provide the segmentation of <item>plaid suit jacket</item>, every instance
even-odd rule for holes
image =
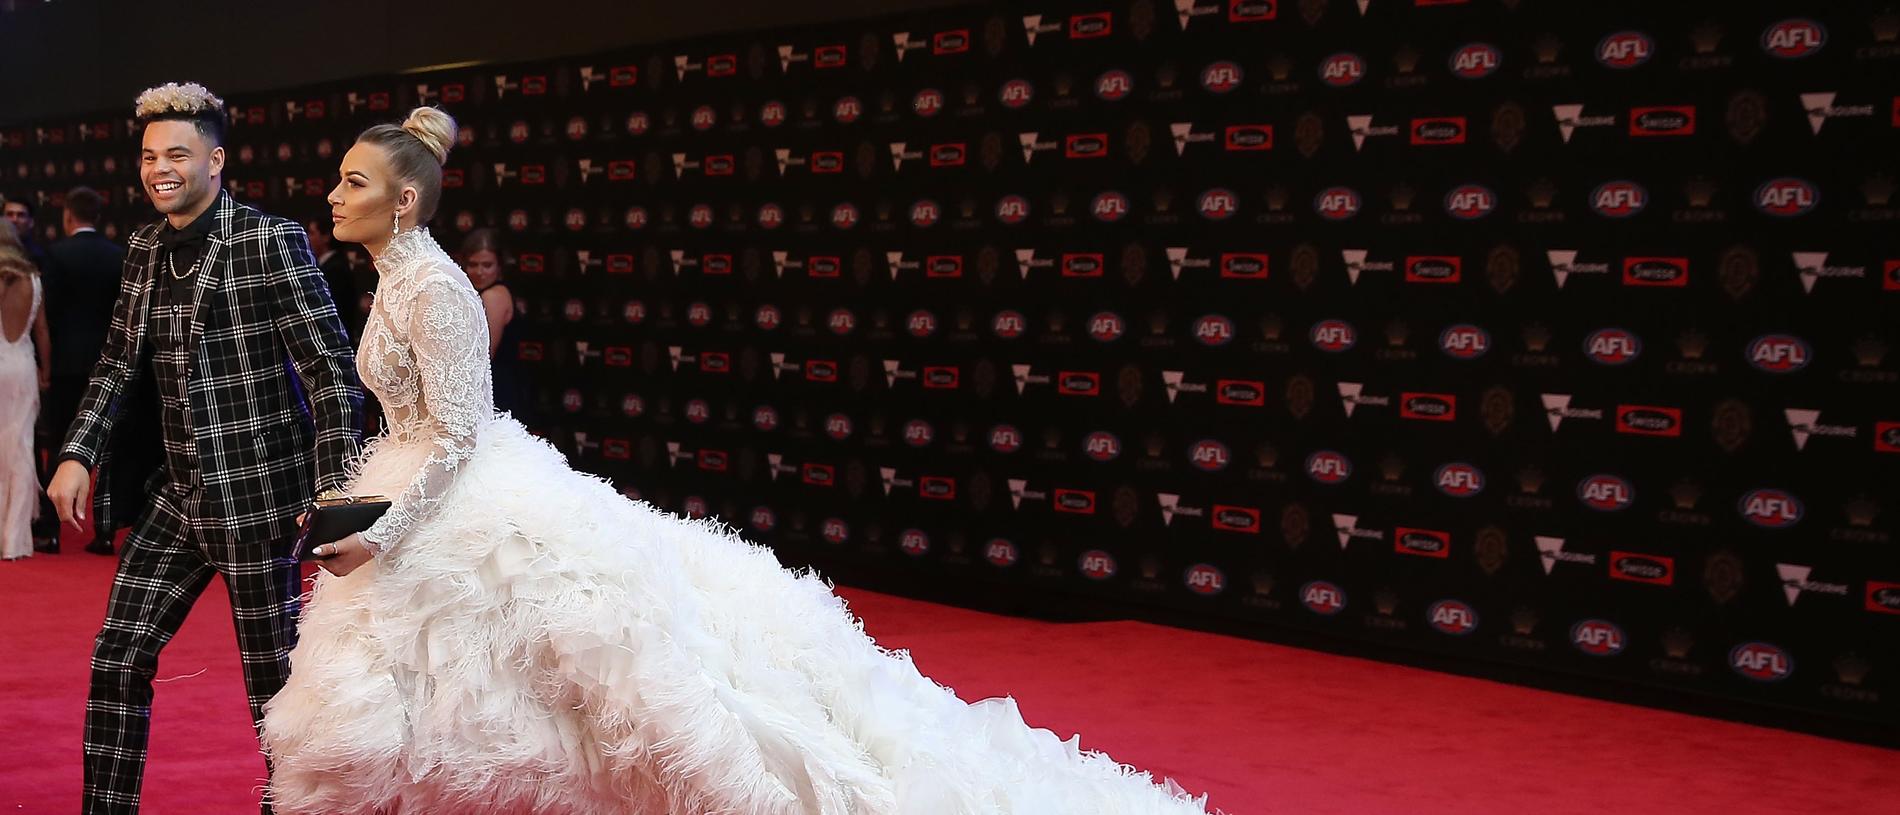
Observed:
[[[320,490],[344,488],[349,464],[358,452],[362,395],[344,328],[300,226],[237,202],[221,191],[214,205],[216,216],[194,292],[190,331],[189,428],[163,428],[173,438],[194,438],[202,494],[194,507],[181,507],[199,527],[221,532],[230,543],[270,540],[290,533],[296,516]],[[114,422],[126,410],[134,383],[152,373],[142,362],[154,288],[161,265],[160,222],[140,228],[132,235],[107,340],[61,451],[61,459],[77,460],[102,471],[94,510],[107,528],[132,523],[134,510],[108,486]],[[308,397],[309,415],[284,360],[288,358]]]

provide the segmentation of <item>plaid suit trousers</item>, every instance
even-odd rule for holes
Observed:
[[[281,688],[289,675],[289,653],[294,645],[301,580],[292,539],[234,544],[212,533],[208,522],[193,522],[177,511],[168,484],[146,509],[128,537],[111,590],[106,619],[97,637],[91,661],[91,685],[85,712],[83,812],[89,815],[138,813],[154,691],[153,686],[160,650],[171,640],[215,573],[222,576],[228,589],[253,725],[261,726],[264,704]],[[260,811],[271,813],[267,802]]]

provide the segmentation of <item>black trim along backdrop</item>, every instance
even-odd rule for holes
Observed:
[[[321,215],[340,154],[358,129],[430,102],[464,122],[437,228],[444,245],[484,224],[505,234],[525,337],[518,358],[538,388],[530,424],[583,467],[673,511],[721,517],[794,562],[849,564],[995,593],[1066,597],[1265,630],[1275,627],[1701,693],[1844,720],[1894,723],[1900,673],[1900,373],[1893,358],[1900,273],[1893,188],[1900,137],[1900,12],[1846,4],[1103,0],[978,6],[535,63],[376,78],[235,99],[227,182],[240,197],[284,216]],[[0,131],[0,174],[51,207],[76,182],[109,192],[115,233],[151,217],[133,172],[138,137],[124,111]]]

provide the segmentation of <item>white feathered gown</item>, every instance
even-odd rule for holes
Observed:
[[[1026,723],[1008,699],[966,704],[918,673],[906,654],[881,650],[820,580],[783,571],[770,553],[709,522],[690,522],[621,496],[604,481],[571,470],[560,453],[493,411],[483,310],[467,278],[424,231],[398,236],[377,264],[382,279],[360,352],[359,370],[386,410],[390,429],[368,447],[352,492],[393,496],[397,505],[366,536],[385,551],[345,578],[321,574],[305,608],[289,683],[268,705],[262,738],[275,767],[268,793],[278,813],[493,813],[845,815],[1200,813],[1202,801]]]

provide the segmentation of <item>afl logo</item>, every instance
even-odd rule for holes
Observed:
[[[772,509],[764,506],[755,507],[751,515],[751,524],[754,529],[763,532],[772,531],[776,526],[776,516]]]
[[[1190,591],[1203,596],[1212,596],[1223,592],[1225,583],[1224,574],[1217,568],[1207,563],[1198,563],[1188,568],[1184,575],[1184,583]]]
[[[1133,92],[1133,78],[1129,72],[1119,69],[1114,69],[1104,73],[1096,80],[1095,90],[1096,96],[1103,101],[1119,101],[1128,97]],[[1008,104],[1008,99],[1006,95],[1004,104]]]
[[[1104,311],[1096,314],[1090,318],[1088,330],[1089,336],[1097,342],[1106,343],[1116,341],[1125,335],[1126,327],[1125,322],[1121,316],[1113,312]]]
[[[562,400],[564,411],[571,413],[578,413],[584,406],[584,396],[578,388],[571,388],[564,391]]]
[[[999,424],[991,429],[990,436],[990,446],[996,452],[1004,454],[1014,453],[1021,449],[1023,442],[1023,435],[1016,427],[1006,424]]]
[[[689,224],[698,229],[704,229],[712,226],[715,219],[715,215],[711,206],[707,204],[696,204],[691,209],[689,215]]]
[[[634,112],[629,115],[626,124],[626,129],[631,136],[642,136],[650,130],[651,120],[650,116],[644,112]]]
[[[1005,310],[997,314],[993,320],[992,329],[996,337],[1003,339],[1015,339],[1021,337],[1026,331],[1026,318],[1019,312],[1011,310]]]
[[[777,306],[770,304],[760,305],[755,312],[755,324],[759,329],[767,331],[776,330],[782,323],[782,314]]]
[[[1818,204],[1820,195],[1818,189],[1808,181],[1799,178],[1785,177],[1771,180],[1761,185],[1755,193],[1756,206],[1762,213],[1775,217],[1797,217],[1811,212]]]
[[[821,525],[821,534],[824,540],[833,544],[843,543],[849,536],[849,524],[841,518],[828,518]]]
[[[1000,199],[996,207],[996,216],[1003,224],[1016,225],[1022,223],[1029,217],[1030,207],[1028,200],[1020,195],[1011,194]]]
[[[944,97],[941,91],[933,88],[926,88],[918,92],[913,99],[913,110],[919,117],[928,118],[936,116],[945,108]]]
[[[1465,184],[1451,190],[1446,196],[1445,207],[1448,214],[1459,220],[1474,220],[1491,214],[1497,208],[1497,196],[1491,189],[1477,184]]]
[[[1239,209],[1239,198],[1232,192],[1223,188],[1215,188],[1202,193],[1198,202],[1198,210],[1203,218],[1212,221],[1225,221],[1237,214]]]
[[[1793,670],[1793,659],[1785,649],[1765,642],[1749,642],[1737,646],[1730,651],[1729,660],[1731,668],[1738,674],[1746,678],[1760,682],[1778,682],[1789,677]]]
[[[1229,344],[1235,337],[1234,322],[1223,315],[1213,314],[1203,316],[1196,321],[1193,330],[1194,338],[1205,347],[1220,347]]]
[[[1484,43],[1473,43],[1463,46],[1454,52],[1449,61],[1449,68],[1455,76],[1464,79],[1478,79],[1490,76],[1501,68],[1502,60],[1501,51],[1494,46]]]
[[[1442,465],[1434,475],[1434,483],[1438,490],[1446,496],[1458,498],[1468,498],[1481,494],[1485,487],[1484,473],[1473,465],[1459,462]]]
[[[1337,221],[1347,220],[1357,215],[1362,207],[1362,200],[1357,192],[1349,187],[1337,186],[1322,190],[1315,198],[1314,206],[1317,214],[1328,220]]]
[[[1204,472],[1220,472],[1227,468],[1231,460],[1229,448],[1220,441],[1212,439],[1204,439],[1191,446],[1188,455],[1190,463],[1197,469]]]
[[[1017,548],[1011,541],[1001,538],[990,540],[985,549],[985,556],[989,563],[999,568],[1007,568],[1014,565],[1019,559],[1019,553]]]
[[[926,310],[918,310],[911,313],[907,319],[907,331],[911,336],[921,339],[930,337],[936,333],[938,325],[935,315],[931,312]]]
[[[1442,351],[1451,358],[1461,360],[1473,360],[1484,356],[1488,351],[1491,343],[1490,336],[1486,330],[1478,326],[1469,324],[1459,324],[1447,328],[1441,334],[1439,343]]]
[[[755,409],[753,416],[753,422],[755,429],[764,432],[775,431],[780,425],[779,415],[775,408],[768,406],[761,406]]]
[[[1581,652],[1591,656],[1606,657],[1621,653],[1627,645],[1623,630],[1610,621],[1599,619],[1591,619],[1579,622],[1571,628],[1571,643]]]
[[[934,429],[927,421],[916,419],[907,423],[904,429],[904,439],[909,446],[917,448],[926,447],[934,441]]]
[[[827,325],[834,335],[843,336],[852,333],[856,327],[855,316],[851,310],[841,307],[831,312],[828,318]]]
[[[646,208],[635,206],[627,210],[624,217],[624,222],[628,229],[637,231],[645,228],[649,222],[649,215]]]
[[[714,127],[717,121],[717,114],[714,108],[709,105],[704,105],[695,109],[691,117],[691,123],[695,130],[706,131]]]
[[[906,529],[902,534],[900,540],[900,548],[907,554],[914,557],[920,557],[926,554],[930,547],[929,536],[920,529]]]
[[[1091,211],[1096,220],[1106,223],[1113,223],[1122,220],[1129,212],[1129,199],[1124,195],[1116,191],[1108,191],[1097,195],[1091,203]]]
[[[1230,61],[1219,61],[1206,66],[1201,74],[1201,83],[1205,89],[1212,93],[1223,94],[1230,92],[1240,85],[1243,75],[1242,69],[1237,63]]]
[[[1585,506],[1598,512],[1615,512],[1628,509],[1633,504],[1634,494],[1632,485],[1626,480],[1614,475],[1599,474],[1587,477],[1579,483],[1577,490],[1579,501]]]
[[[854,96],[847,96],[840,99],[835,103],[833,113],[835,121],[841,124],[851,124],[858,120],[862,114],[863,107],[859,99]]]
[[[1595,332],[1586,339],[1584,349],[1586,356],[1598,364],[1608,366],[1619,366],[1627,364],[1638,358],[1641,352],[1641,341],[1638,336],[1626,330],[1618,328],[1606,328]]]
[[[569,321],[578,321],[584,318],[585,314],[585,304],[577,298],[567,300],[564,305],[563,316]]]
[[[621,404],[623,415],[629,418],[637,418],[645,414],[644,399],[636,394],[629,393],[624,396]]]
[[[913,225],[920,228],[927,228],[936,224],[941,219],[941,210],[936,202],[928,199],[922,199],[913,204],[910,211],[910,220]]]
[[[1300,591],[1301,602],[1309,611],[1324,616],[1335,616],[1344,610],[1347,600],[1345,592],[1338,585],[1325,581],[1313,581],[1304,585]]]
[[[1331,353],[1340,353],[1352,349],[1356,343],[1356,332],[1352,325],[1340,320],[1330,319],[1316,323],[1311,332],[1311,342],[1319,350]]]
[[[1791,527],[1798,523],[1804,515],[1804,507],[1798,498],[1784,490],[1763,488],[1751,491],[1743,496],[1739,503],[1739,510],[1743,518],[1755,526],[1770,529],[1779,529]]]
[[[784,221],[785,213],[781,206],[775,203],[766,203],[761,206],[757,215],[757,222],[760,227],[770,230],[780,227]]]
[[[1597,59],[1605,67],[1622,70],[1631,69],[1647,63],[1654,54],[1654,41],[1646,33],[1635,31],[1626,31],[1611,34],[1602,39],[1598,44],[1596,50]]]
[[[644,323],[647,318],[647,308],[643,301],[635,299],[623,304],[623,318],[627,323],[636,325]]]
[[[834,207],[831,219],[832,225],[839,229],[847,230],[856,226],[859,221],[859,210],[851,203],[842,203]]]
[[[1116,572],[1116,563],[1113,557],[1105,551],[1099,550],[1091,550],[1082,554],[1078,560],[1078,569],[1084,577],[1097,581],[1106,580],[1113,577]]]
[[[1083,445],[1085,456],[1097,462],[1107,462],[1112,461],[1119,457],[1122,451],[1122,444],[1119,438],[1113,434],[1105,431],[1096,431],[1086,437]]]
[[[1318,483],[1331,485],[1343,483],[1351,477],[1352,465],[1350,459],[1338,452],[1327,450],[1311,453],[1306,462],[1306,469],[1308,476]]]
[[[999,93],[999,101],[1008,109],[1020,109],[1026,106],[1034,99],[1034,85],[1028,81],[1023,79],[1012,79],[1005,83]]]
[[[1428,609],[1428,623],[1436,630],[1447,635],[1458,636],[1469,635],[1477,629],[1478,623],[1477,613],[1470,605],[1456,599],[1445,599],[1432,604]]]
[[[1747,348],[1748,363],[1766,373],[1785,374],[1797,372],[1806,368],[1812,357],[1811,349],[1805,341],[1796,336],[1781,334],[1772,334],[1756,338]]]
[[[1807,57],[1819,52],[1826,45],[1827,35],[1825,27],[1811,20],[1797,18],[1777,22],[1764,30],[1761,40],[1761,46],[1764,52],[1771,56],[1782,59],[1798,59]]]
[[[688,305],[688,324],[693,327],[698,328],[707,326],[712,321],[712,310],[709,304],[702,302],[693,302]]]
[[[1602,217],[1620,219],[1632,217],[1643,211],[1649,201],[1646,189],[1636,183],[1624,180],[1617,180],[1604,183],[1595,188],[1591,195],[1591,208]]]
[[[1322,61],[1318,69],[1320,79],[1326,84],[1333,87],[1348,87],[1356,84],[1366,77],[1366,61],[1354,53],[1342,52],[1328,57]]]
[[[759,118],[762,124],[768,128],[777,127],[787,122],[787,107],[781,102],[774,100],[763,104],[760,111]]]
[[[710,404],[704,399],[693,399],[688,401],[684,407],[684,413],[690,424],[703,424],[711,418]]]

